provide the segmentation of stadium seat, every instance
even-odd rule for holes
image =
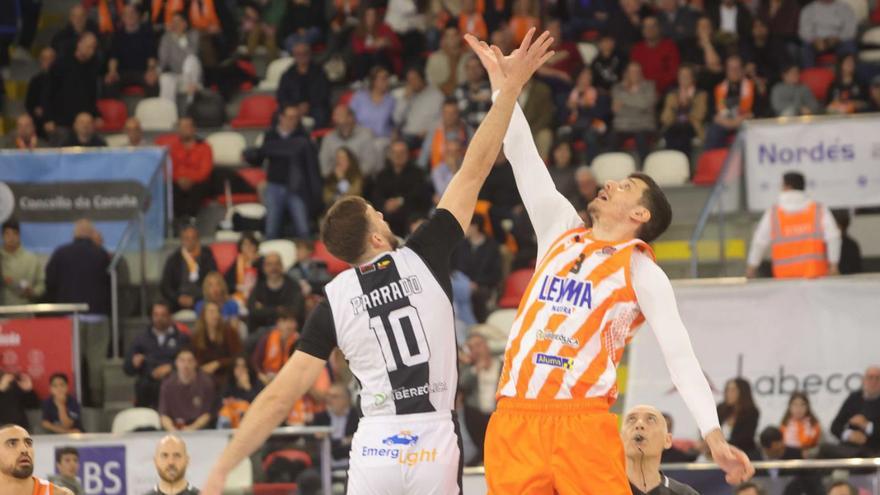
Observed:
[[[497,309],[488,316],[486,323],[487,324],[501,330],[506,334],[509,334],[516,317],[516,309]]]
[[[165,131],[173,129],[174,126],[178,119],[177,105],[167,99],[155,97],[141,100],[137,105],[135,111],[135,117],[139,120],[144,131]]]
[[[226,220],[231,223],[234,215],[237,214],[246,219],[251,220],[259,221],[265,218],[267,210],[263,204],[256,202],[244,202],[242,203],[234,204],[228,208]]]
[[[350,267],[350,265],[332,255],[327,249],[323,242],[317,240],[314,245],[314,251],[312,258],[323,261],[327,264],[328,273],[332,276],[334,276],[344,271]]]
[[[224,167],[239,167],[243,164],[242,154],[247,145],[245,139],[240,133],[232,131],[223,131],[219,132],[215,132],[207,136],[206,141],[212,149],[214,165]]]
[[[865,45],[869,45],[875,48],[880,48],[880,26],[876,26],[866,30],[862,35],[861,39],[861,43]],[[878,11],[880,11],[880,7],[878,7]]]
[[[161,424],[160,417],[157,411],[149,408],[130,408],[121,411],[114,417],[111,428],[111,433],[118,434],[130,432],[140,429],[144,429],[153,428],[157,430],[161,430]]]
[[[869,6],[867,0],[843,0],[843,3],[849,6],[852,10],[855,16],[857,23],[860,24],[868,19],[869,11]]]
[[[534,269],[522,269],[512,272],[507,278],[502,296],[499,298],[498,305],[499,308],[517,308],[523,295],[526,291],[529,283],[534,273]]]
[[[257,89],[261,91],[276,91],[283,75],[290,67],[293,63],[293,58],[288,56],[289,57],[282,57],[272,61],[267,68],[265,78],[258,84]]]
[[[179,140],[178,134],[173,133],[165,133],[156,136],[153,141],[158,146],[170,147],[173,144]]]
[[[251,95],[242,100],[237,117],[229,124],[234,128],[267,128],[271,123],[272,117],[277,109],[277,102],[273,95]]]
[[[235,242],[214,242],[209,246],[215,260],[218,272],[222,274],[226,272],[235,262],[238,252],[237,246]]]
[[[124,102],[113,99],[98,99],[96,103],[98,111],[103,122],[97,129],[102,132],[113,132],[122,130],[128,117],[127,107]]]
[[[620,152],[611,152],[609,153],[602,153],[595,158],[590,166],[600,186],[609,180],[621,180],[636,171],[636,163],[631,154]]]
[[[113,134],[104,136],[104,138],[107,143],[108,147],[113,148],[119,148],[128,146],[129,142],[128,136],[125,134]]]
[[[265,170],[259,167],[247,167],[236,170],[236,173],[250,185],[256,189],[258,189],[266,180],[267,175]]]
[[[243,492],[250,489],[253,482],[253,468],[252,463],[249,457],[246,457],[228,474],[224,488],[224,491],[232,491],[234,490]]]
[[[713,185],[717,180],[728,154],[729,150],[724,148],[705,151],[700,157],[697,164],[697,169],[692,182],[697,185]]]
[[[284,239],[275,239],[262,242],[259,247],[259,254],[264,256],[271,252],[275,252],[279,254],[281,258],[284,271],[288,271],[297,261],[296,252],[296,245],[292,241]]]
[[[835,74],[832,69],[821,67],[805,68],[801,73],[800,81],[810,89],[818,101],[822,102],[826,101],[828,91],[835,78]]]
[[[237,243],[240,238],[242,233],[230,230],[219,230],[215,232],[214,239],[215,242],[230,242]]]
[[[297,492],[297,485],[294,483],[257,483],[253,485],[252,490],[253,495],[295,495]]]
[[[676,186],[685,184],[689,178],[690,172],[690,167],[688,157],[680,151],[674,150],[663,150],[650,153],[647,157],[644,164],[644,173],[651,177],[661,186]]]
[[[598,49],[595,44],[586,42],[578,42],[577,45],[578,50],[585,65],[589,65],[595,59],[598,54]]]

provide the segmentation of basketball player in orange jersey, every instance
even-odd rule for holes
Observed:
[[[688,334],[678,313],[670,281],[656,263],[649,244],[667,228],[671,220],[671,208],[660,187],[648,176],[636,173],[619,182],[609,181],[588,208],[593,228],[587,228],[570,203],[558,193],[532,139],[528,123],[517,104],[502,146],[513,168],[517,186],[538,237],[537,269],[522,299],[508,341],[498,392],[498,405],[488,427],[485,448],[486,477],[490,495],[544,495],[630,495],[616,417],[608,411],[617,397],[616,370],[624,349],[638,328],[647,322],[655,332],[674,383],[695,418],[714,459],[726,473],[728,483],[739,483],[753,476],[754,470],[744,453],[728,444],[719,426],[713,396],[692,349]],[[469,40],[487,71],[494,91],[507,69],[508,59],[496,56],[499,49]]]
[[[0,492],[4,495],[74,495],[70,491],[52,484],[33,475],[34,465],[34,453],[33,440],[25,429],[19,426],[10,424],[0,426]]]

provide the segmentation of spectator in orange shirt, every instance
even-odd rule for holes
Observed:
[[[808,450],[818,445],[822,431],[819,421],[812,411],[808,396],[803,392],[798,391],[791,394],[786,412],[781,422],[780,429],[783,435],[785,446],[802,450]]]
[[[533,27],[537,29],[540,25],[539,19],[533,15],[533,6],[531,0],[516,0],[513,7],[513,14],[510,19],[509,26],[513,34],[513,41],[515,45],[521,44],[527,32]]]
[[[471,34],[481,40],[488,40],[488,29],[481,13],[476,10],[475,4],[475,0],[462,0],[461,14],[460,12],[458,22],[459,31],[463,34]]]
[[[173,191],[174,213],[176,219],[183,217],[194,217],[198,213],[201,203],[208,195],[210,191],[210,178],[213,167],[213,160],[211,148],[207,143],[196,135],[195,121],[190,117],[186,116],[181,118],[178,123],[178,137],[170,146],[169,153],[171,157],[173,169]]]
[[[259,379],[263,384],[267,384],[277,375],[292,353],[299,336],[299,325],[294,311],[289,308],[283,307],[278,309],[275,328],[263,335],[260,339],[251,356],[251,364],[256,371]]]

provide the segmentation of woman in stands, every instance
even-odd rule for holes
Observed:
[[[836,73],[836,77],[828,92],[828,103],[827,109],[828,113],[837,114],[851,114],[859,111],[866,106],[866,101],[867,91],[858,81],[856,75],[856,60],[855,55],[846,55],[841,58],[838,63]]]
[[[758,454],[755,438],[760,413],[754,402],[750,385],[744,378],[735,378],[728,381],[725,386],[724,401],[718,405],[717,410],[722,430],[730,444],[744,451],[751,459]]]
[[[237,331],[222,319],[220,307],[216,302],[206,301],[203,306],[196,324],[196,330],[192,340],[195,356],[202,371],[212,376],[218,388],[232,368],[235,359],[242,351],[242,345]]]
[[[338,199],[344,196],[361,196],[363,191],[363,179],[357,156],[348,147],[341,147],[336,152],[333,172],[326,178],[323,193],[324,204],[331,205]]]
[[[227,270],[224,277],[227,287],[236,289],[232,296],[238,305],[240,314],[246,314],[247,301],[251,291],[256,284],[262,272],[262,258],[259,253],[259,242],[253,232],[247,231],[242,233],[238,243],[238,254],[232,264]]]
[[[822,433],[820,422],[813,413],[808,397],[804,392],[796,391],[791,395],[786,412],[780,426],[786,446],[802,450],[807,450],[817,447]]]
[[[235,358],[232,371],[228,378],[228,382],[222,396],[221,408],[218,414],[218,428],[237,428],[243,416],[252,402],[262,389],[263,385],[257,378],[256,372],[251,368],[245,356],[241,355]]]
[[[202,285],[202,289],[203,299],[196,304],[195,308],[196,314],[201,314],[206,303],[210,302],[216,304],[220,310],[221,316],[226,323],[234,329],[239,332],[240,337],[246,336],[246,328],[241,329],[240,311],[239,304],[230,296],[227,284],[223,276],[216,272],[211,272],[206,275]]]

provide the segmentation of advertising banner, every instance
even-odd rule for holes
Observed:
[[[787,122],[769,121],[757,121],[746,123],[746,185],[748,208],[753,211],[762,211],[774,204],[781,187],[782,175],[788,171],[799,171],[807,178],[807,191],[811,197],[832,208],[841,207],[875,206],[880,204],[880,115],[868,115],[843,119],[825,118]]]
[[[113,248],[117,245],[130,220],[136,217],[138,211],[145,209],[145,232],[148,248],[160,248],[163,240],[165,224],[165,182],[162,174],[166,159],[162,148],[146,148],[134,150],[89,150],[71,149],[30,152],[9,151],[0,153],[0,221],[13,216],[21,222],[22,243],[30,250],[50,254],[57,246],[71,241],[73,223],[82,218],[89,218],[103,234],[107,248]]]
[[[12,373],[25,373],[30,376],[34,384],[34,390],[42,400],[49,396],[49,377],[55,373],[64,373],[69,377],[71,394],[75,394],[77,387],[75,372],[73,331],[74,323],[71,317],[13,319],[0,321],[0,369]]]
[[[875,322],[880,321],[880,277],[852,277],[797,281],[775,281],[725,284],[679,283],[674,285],[682,320],[689,331],[695,352],[717,401],[721,399],[726,380],[741,376],[750,382],[760,416],[758,432],[767,425],[778,425],[784,414],[790,394],[796,390],[806,391],[826,434],[846,395],[861,388],[862,373],[867,366],[878,363],[876,348],[880,350],[880,335]],[[675,389],[656,339],[649,327],[645,326],[634,339],[630,348],[628,380],[624,408],[647,403],[673,415],[676,437],[695,437],[699,434],[691,415]]]

